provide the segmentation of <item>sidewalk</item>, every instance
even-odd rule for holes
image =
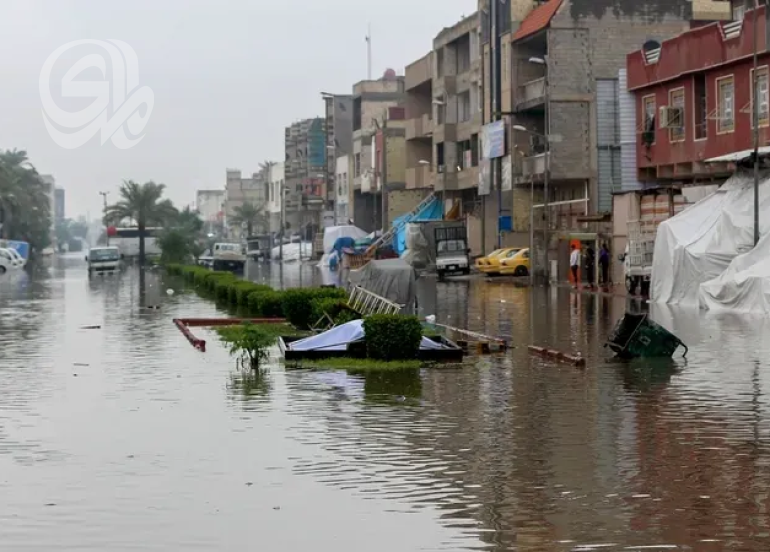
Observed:
[[[636,295],[630,295],[622,284],[612,284],[608,286],[601,286],[590,288],[581,284],[577,289],[572,283],[566,282],[560,282],[555,285],[561,288],[566,288],[571,289],[574,293],[591,294],[602,296],[607,296],[618,297],[626,299],[640,299],[647,300],[648,296]]]

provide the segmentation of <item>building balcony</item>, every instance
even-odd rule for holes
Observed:
[[[470,167],[460,171],[452,171],[439,173],[436,178],[435,187],[435,191],[455,191],[476,188],[478,185],[479,171],[479,167]]]
[[[406,169],[406,189],[413,189],[434,188],[434,174],[430,166],[424,165],[419,167]]]
[[[420,117],[413,118],[406,121],[406,126],[405,130],[406,134],[406,139],[410,140],[430,137],[433,131],[433,121],[429,114],[425,114]]]
[[[521,111],[535,108],[543,106],[545,102],[546,92],[546,79],[543,77],[525,83],[518,87],[516,102],[516,110]]]
[[[519,184],[542,179],[545,174],[547,165],[550,158],[550,152],[523,157],[521,160],[513,169],[515,183]]]
[[[405,86],[406,90],[411,90],[430,81],[432,77],[432,51],[425,56],[405,67]]]
[[[433,143],[452,142],[457,141],[457,125],[453,123],[448,123],[446,124],[434,125],[433,134]]]

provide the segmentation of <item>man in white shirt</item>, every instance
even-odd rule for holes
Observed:
[[[573,281],[576,286],[578,285],[578,274],[580,262],[580,250],[573,244],[571,248],[572,249],[570,257],[570,267],[573,277]]]

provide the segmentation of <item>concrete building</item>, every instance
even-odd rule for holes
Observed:
[[[207,233],[216,233],[221,230],[224,217],[225,190],[197,190],[196,195],[196,210],[204,223],[204,227]]]
[[[375,186],[372,140],[376,130],[386,117],[388,108],[402,105],[405,99],[404,88],[404,77],[396,75],[395,71],[388,69],[381,79],[362,81],[354,85],[353,90],[353,204],[353,213],[354,223],[362,229],[371,231],[382,227],[381,191]]]
[[[340,217],[336,208],[337,188],[336,180],[338,159],[343,156],[348,157],[352,155],[353,128],[353,95],[339,95],[322,93],[325,106],[326,154],[327,161],[326,172],[327,209],[333,211],[335,220]]]
[[[328,169],[326,140],[325,119],[313,118],[297,122],[285,128],[285,158],[284,171],[285,181],[288,191],[285,198],[287,215],[296,216],[298,227],[288,227],[291,232],[300,231],[306,238],[311,241],[321,225],[321,217],[327,202],[326,183]]]
[[[349,208],[352,189],[352,155],[345,155],[335,159],[335,183],[336,187],[335,194],[336,194],[335,201],[336,217],[339,225],[347,224],[348,220],[352,217],[352,213]]]
[[[474,13],[451,27],[445,28],[434,38],[432,51],[406,67],[405,87],[406,91],[406,190],[422,190],[421,197],[433,190],[442,194],[447,212],[455,203],[460,205],[461,213],[468,226],[469,244],[474,254],[482,254],[482,212],[479,208],[479,136],[482,120],[482,107],[480,36],[480,21],[478,13]],[[494,241],[496,225],[486,224],[489,244]]]
[[[65,220],[65,190],[60,187],[56,187],[54,192],[55,214],[54,218],[55,222],[59,222]]]
[[[284,163],[269,162],[268,185],[268,193],[267,210],[269,214],[269,229],[271,233],[277,233],[281,231],[281,215],[284,198],[287,189],[285,179],[285,172]],[[285,222],[288,233],[292,233],[298,228],[299,214],[296,210],[284,213]]]
[[[723,8],[723,2],[678,0],[662,3],[652,0],[630,0],[618,5],[590,0],[550,0],[543,2],[528,0],[507,0],[502,7],[510,10],[510,21],[501,22],[500,77],[502,91],[500,111],[506,114],[508,129],[507,152],[512,173],[512,229],[523,242],[529,227],[531,198],[541,202],[545,171],[550,175],[549,195],[551,228],[564,232],[608,229],[612,205],[612,192],[620,187],[620,153],[618,71],[626,65],[625,54],[651,39],[662,40],[688,29],[693,21],[712,20]],[[487,74],[490,61],[488,15],[482,14],[485,66],[485,121],[490,120],[491,104]],[[513,125],[523,127],[526,131],[512,130]],[[604,220],[605,224],[589,225]]]
[[[240,170],[234,169],[226,169],[226,182],[224,196],[224,223],[228,238],[236,240],[245,239],[246,229],[241,227],[233,218],[236,212],[236,208],[248,203],[264,211],[267,205],[267,172],[264,167],[257,173],[253,173],[250,178],[243,178]],[[267,231],[266,225],[258,222],[253,227],[253,231],[258,233]]]

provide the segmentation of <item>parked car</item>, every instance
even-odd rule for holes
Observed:
[[[19,268],[23,268],[26,264],[26,259],[24,259],[18,251],[12,247],[9,247],[5,249],[9,252],[16,262],[16,263]]]
[[[8,249],[2,248],[0,251],[0,275],[5,274],[11,271],[16,270],[20,268],[17,261]]]
[[[501,264],[500,275],[510,275],[522,277],[529,275],[530,267],[530,256],[528,247],[520,250],[515,254],[503,260]]]
[[[484,273],[488,275],[496,275],[500,274],[503,267],[503,262],[519,254],[523,250],[520,248],[506,248],[503,252],[489,259],[489,264],[484,266],[481,270]]]

